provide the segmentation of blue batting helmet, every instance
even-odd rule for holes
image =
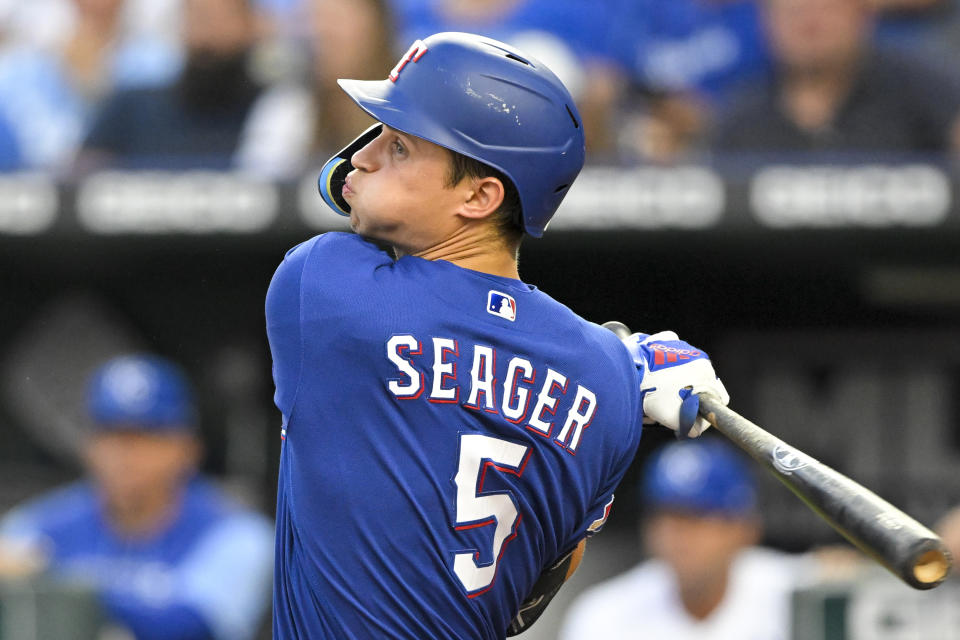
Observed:
[[[756,511],[756,490],[754,481],[744,459],[728,445],[717,439],[673,442],[657,453],[647,467],[643,480],[643,498],[646,505],[654,508],[737,517],[750,515]]]
[[[195,414],[191,391],[187,379],[176,365],[157,356],[136,354],[117,357],[107,362],[94,373],[88,388],[88,410],[96,425],[103,429],[117,428],[154,430],[191,429],[195,421]]]
[[[474,34],[440,33],[414,43],[385,81],[338,80],[342,89],[366,112],[383,124],[447,148],[498,169],[512,181],[519,195],[525,232],[539,238],[584,164],[585,144],[582,122],[571,95],[559,79],[541,62],[504,43]],[[350,157],[379,134],[380,125],[373,126],[325,164],[317,183],[325,202],[342,215],[349,215],[350,208],[341,195],[344,179],[352,169]]]

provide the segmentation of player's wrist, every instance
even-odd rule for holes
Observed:
[[[630,352],[638,371],[644,422],[660,424],[676,431],[682,436],[695,437],[708,428],[709,423],[698,415],[700,393],[710,394],[724,404],[729,403],[729,395],[717,376],[706,352],[682,340],[673,331],[664,331],[654,334],[635,333],[621,340]]]

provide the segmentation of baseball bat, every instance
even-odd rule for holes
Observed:
[[[950,554],[943,542],[935,533],[867,488],[779,439],[710,396],[700,394],[699,414],[714,427],[768,470],[832,527],[858,548],[912,587],[923,590],[934,588],[946,578],[952,563]],[[608,322],[603,325],[622,338],[630,335],[629,329],[620,322]]]

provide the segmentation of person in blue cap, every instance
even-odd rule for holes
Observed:
[[[272,567],[273,527],[269,519],[230,501],[211,481],[197,474],[202,449],[197,433],[198,418],[189,383],[177,366],[155,355],[135,354],[111,359],[95,372],[88,388],[88,410],[94,426],[82,452],[88,477],[17,507],[0,521],[0,538],[7,548],[26,549],[53,576],[86,583],[98,593],[105,613],[112,623],[139,640],[244,640],[253,637],[269,602]]]
[[[790,636],[790,594],[803,575],[804,559],[756,546],[761,532],[755,482],[745,460],[719,437],[670,443],[654,455],[642,476],[643,538],[650,559],[623,574],[591,588],[575,599],[564,621],[561,638],[567,640],[594,637],[612,640],[631,638],[668,638],[672,640],[787,640]]]

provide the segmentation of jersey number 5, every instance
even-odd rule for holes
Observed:
[[[529,447],[479,434],[462,434],[460,438],[459,466],[455,479],[457,489],[456,512],[456,530],[464,530],[495,525],[492,550],[493,562],[485,566],[478,565],[479,552],[455,553],[453,571],[468,592],[469,598],[479,595],[491,587],[496,576],[497,566],[506,543],[515,537],[520,518],[514,499],[509,493],[494,493],[482,495],[486,473],[491,468],[520,477],[528,459]]]

